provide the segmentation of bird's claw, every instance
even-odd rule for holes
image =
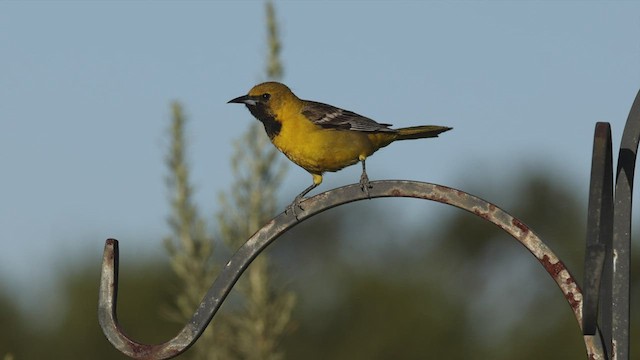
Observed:
[[[361,174],[360,183],[361,190],[365,193],[368,198],[370,198],[370,194],[369,189],[373,188],[373,187],[370,182],[366,173]]]
[[[305,198],[301,197],[296,197],[292,203],[287,206],[285,210],[285,214],[293,214],[293,215],[297,220],[298,218],[297,209],[304,210],[304,209],[301,205],[302,200]]]

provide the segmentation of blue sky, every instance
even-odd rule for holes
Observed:
[[[181,100],[189,117],[190,158],[197,199],[206,217],[218,210],[217,195],[231,186],[230,159],[234,142],[253,120],[244,108],[225,103],[263,79],[265,53],[264,2],[51,2],[0,2],[0,243],[0,286],[26,298],[32,288],[50,284],[65,263],[81,261],[98,265],[105,238],[120,238],[122,255],[128,258],[163,255],[161,239],[169,231],[165,221],[169,211],[164,179],[170,101]],[[286,82],[300,97],[330,103],[397,126],[432,124],[454,126],[454,130],[433,141],[397,143],[380,151],[367,163],[370,179],[399,178],[434,182],[462,188],[474,182],[511,178],[542,165],[553,177],[573,183],[586,196],[594,122],[611,121],[616,147],[630,107],[640,85],[640,2],[298,2],[276,1],[281,30]],[[283,206],[312,181],[305,171],[290,165],[280,198]],[[358,181],[360,168],[354,167],[326,176],[320,191]]]

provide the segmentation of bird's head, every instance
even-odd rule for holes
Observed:
[[[298,99],[286,85],[276,82],[266,82],[257,85],[252,88],[247,95],[240,96],[227,102],[230,103],[241,103],[246,105],[250,110],[260,108],[274,114],[279,113],[285,106],[296,103]]]

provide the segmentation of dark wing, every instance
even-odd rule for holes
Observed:
[[[368,132],[396,132],[388,127],[392,124],[379,123],[373,120],[350,111],[338,108],[327,104],[311,101],[305,101],[305,105],[301,113],[315,124],[324,128],[329,128]]]

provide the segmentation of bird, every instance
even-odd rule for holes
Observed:
[[[275,147],[293,162],[311,174],[313,183],[301,192],[286,209],[285,213],[292,212],[297,219],[296,209],[304,210],[301,204],[307,194],[322,183],[324,172],[335,172],[353,164],[360,162],[362,166],[362,172],[359,183],[362,190],[368,197],[372,187],[367,176],[365,160],[379,149],[388,145],[394,141],[438,137],[439,134],[452,129],[446,126],[428,125],[407,127],[395,129],[391,128],[392,124],[380,123],[354,112],[319,102],[300,99],[284,84],[274,81],[257,84],[248,93],[228,101],[228,103],[244,104],[253,116],[263,124],[266,133]]]

